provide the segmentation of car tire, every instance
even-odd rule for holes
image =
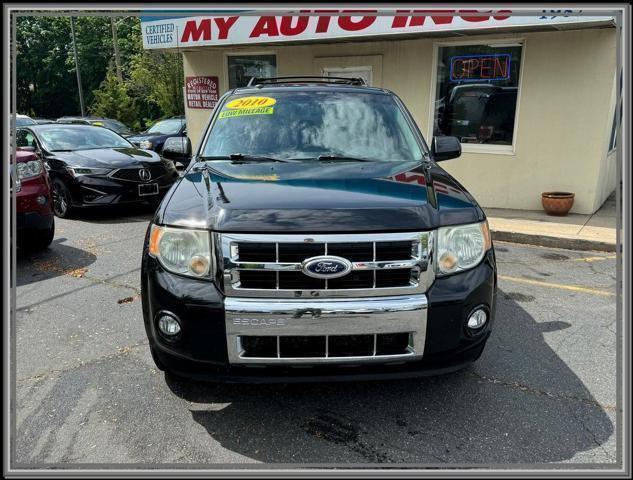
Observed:
[[[69,190],[63,181],[59,179],[54,179],[52,186],[53,210],[55,215],[60,218],[69,218],[73,212],[72,202]]]
[[[28,240],[26,245],[28,249],[36,251],[43,250],[49,247],[53,240],[55,231],[55,224],[53,219],[51,227],[47,230],[37,232],[37,236]]]

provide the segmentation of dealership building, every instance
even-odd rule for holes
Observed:
[[[541,210],[541,193],[547,191],[570,191],[577,195],[572,213],[594,213],[616,187],[616,109],[619,99],[616,53],[618,30],[612,17],[581,16],[571,11],[545,11],[533,16],[515,16],[501,10],[487,13],[470,11],[401,11],[394,15],[377,15],[369,11],[343,12],[330,10],[311,15],[267,16],[264,12],[170,17],[141,17],[145,49],[182,52],[183,58],[187,132],[195,149],[219,96],[231,89],[246,85],[251,77],[300,76],[304,75],[361,77],[370,85],[394,91],[405,103],[428,142],[435,135],[456,135],[462,140],[462,157],[442,163],[477,199],[483,207]]]

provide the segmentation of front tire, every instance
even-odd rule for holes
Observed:
[[[56,216],[60,218],[69,218],[73,212],[72,202],[70,192],[64,182],[59,179],[55,179],[52,186],[53,210]]]

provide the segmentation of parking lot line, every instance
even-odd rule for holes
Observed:
[[[553,288],[586,293],[603,296],[615,296],[615,292],[613,292],[574,285],[552,283],[529,279],[509,276],[499,275],[500,279],[513,282],[539,286],[549,288]]]
[[[601,256],[587,257],[571,259],[572,261],[576,261],[578,262],[582,261],[587,262],[602,261],[600,260],[616,259],[616,255],[611,255],[609,256]]]

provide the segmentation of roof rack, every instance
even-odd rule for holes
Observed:
[[[268,85],[295,83],[315,83],[338,84],[342,84],[363,86],[366,85],[362,78],[333,77],[311,76],[286,76],[282,77],[272,77],[266,78],[252,77],[247,86],[250,87],[257,85],[270,84]]]

